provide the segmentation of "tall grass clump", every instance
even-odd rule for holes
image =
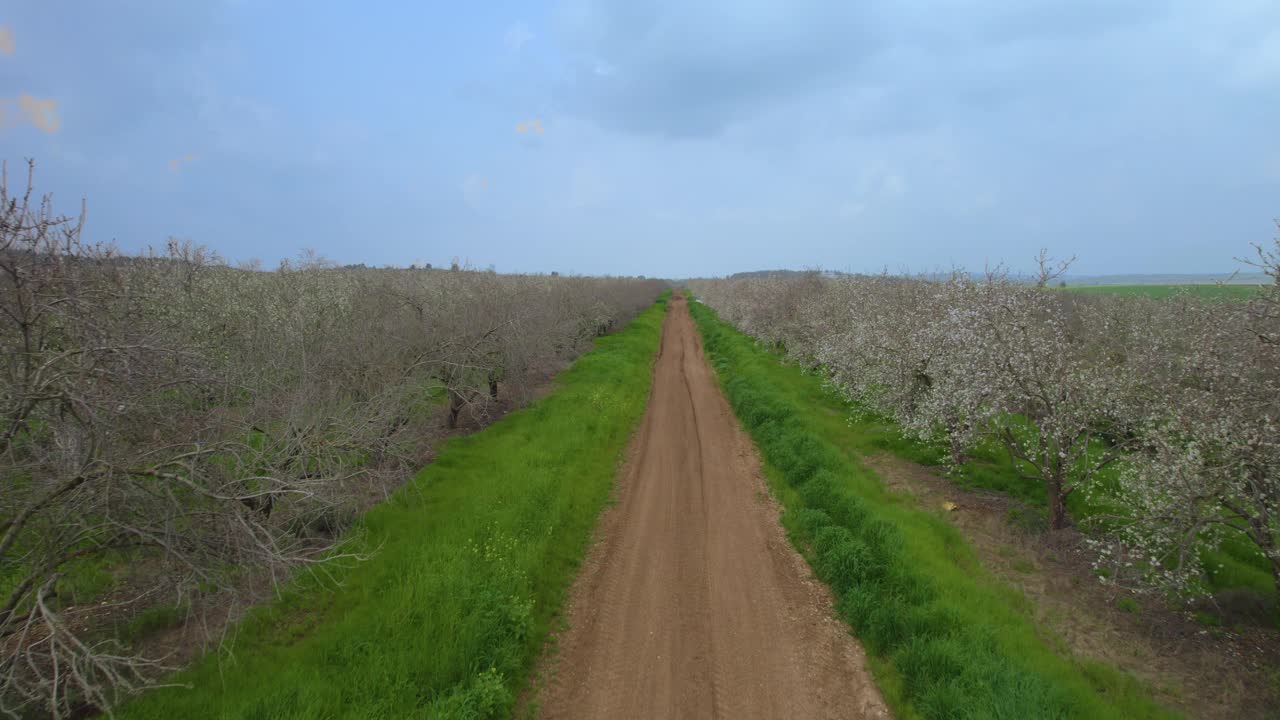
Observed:
[[[603,338],[558,379],[555,393],[475,434],[450,441],[432,464],[386,502],[362,517],[351,545],[371,558],[334,572],[335,583],[308,575],[295,581],[278,601],[255,611],[238,628],[236,640],[173,680],[191,687],[157,689],[117,713],[128,718],[491,718],[507,716],[558,611],[601,508],[607,500],[620,457],[645,408],[666,302],[665,296],[622,331]]]
[[[1026,597],[988,576],[959,532],[945,521],[886,491],[877,477],[844,449],[846,402],[821,387],[821,378],[779,362],[770,352],[721,321],[705,306],[694,302],[690,307],[732,407],[759,447],[786,512],[782,520],[820,578],[831,586],[837,599],[837,609],[869,651],[877,681],[899,718],[1157,718],[1173,716],[1152,702],[1137,681],[1111,667],[1075,659],[1055,649],[1055,639],[1036,629]]]

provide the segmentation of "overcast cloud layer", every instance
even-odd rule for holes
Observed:
[[[1280,210],[1280,4],[1274,0],[880,0],[860,3],[808,0],[568,0],[558,3],[412,3],[376,8],[337,3],[18,0],[0,11],[0,156],[13,164],[36,157],[39,183],[71,211],[88,198],[90,236],[133,250],[179,235],[209,245],[230,258],[275,262],[308,246],[340,262],[445,264],[453,256],[507,270],[690,276],[777,267],[927,270],[956,264],[975,269],[1000,259],[1024,268],[1038,247],[1080,256],[1079,273],[1229,272],[1253,242],[1269,242]]]

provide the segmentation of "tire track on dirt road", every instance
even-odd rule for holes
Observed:
[[[541,716],[550,720],[566,718],[888,718],[884,702],[867,673],[864,653],[831,608],[830,595],[787,540],[761,474],[758,455],[722,397],[683,297],[670,301],[648,407],[618,482],[618,502],[603,515],[597,538],[570,595],[567,629],[558,635],[558,653],[549,662],[547,683],[537,698]]]

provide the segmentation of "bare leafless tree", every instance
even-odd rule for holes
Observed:
[[[1046,288],[1053,281],[1063,276],[1070,267],[1078,259],[1074,255],[1067,259],[1059,261],[1050,256],[1047,248],[1042,248],[1034,259],[1037,265],[1035,277],[1036,288]]]

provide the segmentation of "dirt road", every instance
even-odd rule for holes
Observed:
[[[649,405],[618,485],[618,503],[603,515],[599,537],[572,592],[568,621],[538,700],[542,718],[570,718],[885,718],[888,713],[866,670],[864,654],[831,609],[829,595],[785,538],[749,438],[741,431],[703,355],[699,337],[683,299],[675,299],[666,319]]]

